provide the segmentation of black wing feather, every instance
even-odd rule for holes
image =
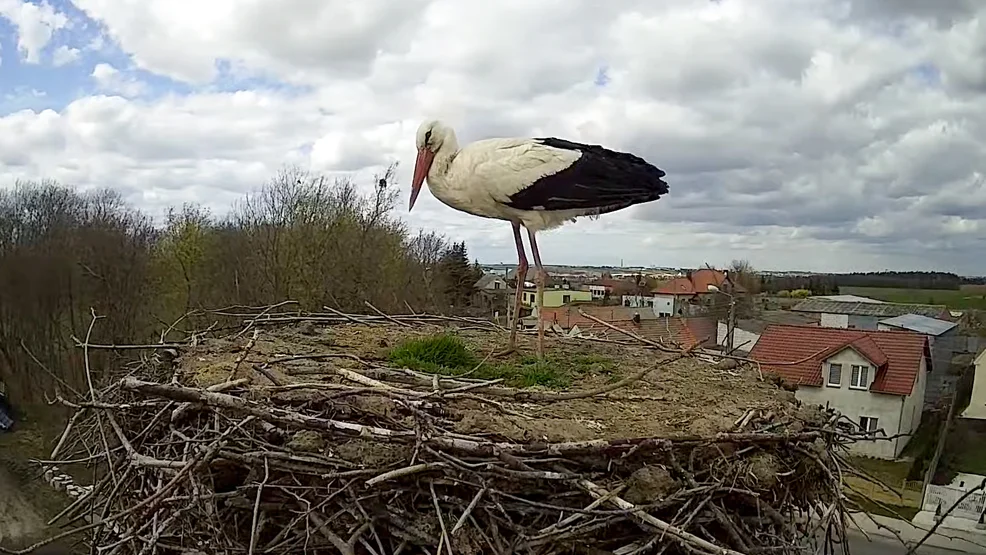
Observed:
[[[668,185],[663,179],[665,172],[632,154],[610,150],[598,145],[589,145],[556,138],[536,138],[539,143],[555,148],[580,151],[581,157],[569,167],[553,175],[543,177],[510,197],[508,206],[523,210],[565,210],[580,209],[597,214],[615,211],[633,205],[656,200],[670,191]]]

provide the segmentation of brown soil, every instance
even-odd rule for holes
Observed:
[[[794,395],[760,379],[755,369],[746,364],[732,370],[720,369],[693,357],[662,366],[658,361],[670,355],[646,348],[570,338],[547,337],[546,356],[558,361],[567,358],[586,360],[573,377],[570,390],[588,390],[598,388],[650,366],[656,368],[639,381],[606,397],[544,403],[505,401],[501,407],[471,399],[444,400],[456,423],[454,432],[512,440],[553,442],[674,435],[709,435],[729,429],[748,409],[772,410],[779,414],[794,410]],[[271,382],[253,367],[287,355],[335,354],[339,356],[319,360],[303,359],[270,364],[269,370],[281,383],[341,382],[333,367],[362,371],[389,366],[386,358],[390,350],[407,338],[427,336],[444,330],[436,326],[400,327],[393,325],[338,325],[325,327],[310,325],[263,330],[237,370],[236,377],[249,377],[256,388],[252,396],[258,400],[273,394],[302,403],[307,397],[334,393],[305,390],[271,392]],[[249,342],[249,333],[234,341],[210,339],[184,353],[179,361],[181,383],[205,387],[225,381]],[[507,335],[460,328],[456,332],[480,360],[504,344]],[[345,397],[348,410],[370,413],[384,419],[397,419],[398,410],[390,399],[373,396]],[[521,354],[513,355],[515,363],[534,352],[534,338],[527,336],[517,338]],[[351,441],[352,456],[387,458],[387,454],[364,453]]]
[[[36,508],[30,499],[23,493],[22,489],[14,478],[0,466],[0,545],[10,545],[19,544],[30,538],[34,538],[41,532],[46,530],[46,520]]]

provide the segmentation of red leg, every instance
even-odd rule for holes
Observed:
[[[544,320],[542,315],[544,290],[546,282],[546,273],[542,265],[536,241],[534,232],[528,229],[528,234],[537,271],[537,285],[536,304],[538,316],[537,331],[538,331],[537,342],[537,354],[538,358],[543,358],[544,354]]]
[[[514,308],[511,320],[510,334],[507,346],[503,351],[497,353],[497,357],[512,353],[516,350],[516,337],[524,289],[524,284],[529,266],[522,240],[519,223],[512,223],[514,237],[518,255],[518,265],[516,275],[516,286]]]

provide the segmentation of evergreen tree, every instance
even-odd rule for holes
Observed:
[[[464,241],[452,244],[445,252],[440,262],[441,273],[443,281],[447,304],[457,308],[468,306],[475,289],[475,284],[482,275],[482,271],[478,264],[473,265],[469,263],[467,250]]]

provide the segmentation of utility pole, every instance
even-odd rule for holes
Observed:
[[[727,317],[727,335],[726,342],[727,352],[730,353],[734,350],[734,339],[735,323],[736,293],[733,281],[728,270],[723,272],[726,280],[728,292],[726,293],[729,299],[729,305]]]
[[[727,352],[731,352],[733,349],[733,340],[735,324],[735,309],[736,301],[735,297],[732,293],[724,291],[716,285],[709,284],[707,287],[708,291],[715,293],[719,293],[725,296],[729,299],[728,311],[726,321],[727,329],[726,338],[726,346]]]
[[[735,314],[736,301],[734,296],[730,295],[729,300],[729,306],[727,318],[727,333],[726,342],[727,352],[732,352],[734,347]]]

